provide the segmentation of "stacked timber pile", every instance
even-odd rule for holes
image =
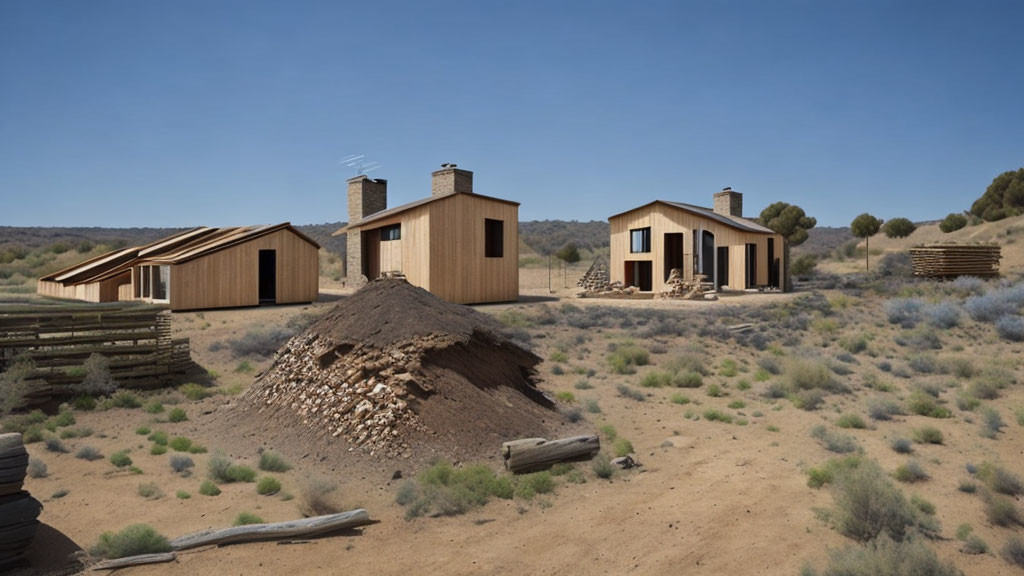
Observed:
[[[683,270],[676,268],[671,270],[670,275],[666,283],[666,289],[658,293],[655,297],[661,299],[699,299],[704,297],[703,282],[707,276],[700,274],[696,275],[692,280],[686,280],[683,276]]]
[[[1001,253],[1000,245],[988,244],[958,245],[954,244],[934,244],[915,247],[910,250],[914,276],[940,278],[963,276],[998,276]]]
[[[0,434],[0,569],[20,560],[31,545],[39,523],[37,519],[42,508],[41,504],[22,488],[28,464],[28,454],[23,444],[21,433]]]
[[[608,298],[632,296],[638,292],[638,288],[634,286],[627,286],[622,282],[613,282],[597,288],[587,290],[580,294],[579,297],[601,297]]]
[[[343,301],[304,332],[293,338],[279,351],[271,368],[248,390],[238,410],[255,411],[274,421],[280,412],[297,416],[307,432],[347,440],[350,450],[360,449],[375,456],[408,458],[415,453],[443,451],[456,457],[475,457],[492,454],[495,446],[513,436],[535,437],[561,419],[551,403],[533,384],[540,358],[503,336],[504,327],[491,317],[464,306],[445,302],[401,279],[377,279]]]
[[[605,289],[610,283],[610,279],[608,261],[602,256],[598,256],[594,261],[588,270],[580,279],[577,283],[577,286],[582,288],[586,291],[599,291]]]

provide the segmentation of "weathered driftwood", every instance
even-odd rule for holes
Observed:
[[[535,438],[523,439],[507,442],[502,445],[502,454],[506,469],[514,473],[530,472],[547,468],[557,463],[565,461],[590,459],[596,455],[600,449],[599,437],[595,435],[590,436],[584,435],[548,441],[542,438]]]
[[[176,560],[176,553],[170,552],[168,553],[146,554],[103,561],[92,566],[91,570],[97,571],[104,570],[113,570],[128,567],[159,563],[171,562]]]
[[[171,546],[176,550],[183,550],[210,545],[220,545],[267,540],[314,536],[336,531],[358,527],[371,523],[368,513],[363,508],[341,513],[283,522],[240,526],[217,530],[208,530],[186,535],[171,541]]]

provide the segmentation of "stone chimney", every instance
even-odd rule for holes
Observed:
[[[720,192],[714,194],[714,198],[713,211],[718,214],[729,216],[742,217],[742,194],[734,191],[730,187],[726,187]]]
[[[382,179],[371,179],[364,175],[360,175],[348,180],[348,215],[350,224],[378,212],[385,210],[387,206],[387,181]],[[363,268],[363,253],[360,230],[348,230],[347,235],[346,266],[346,284],[352,286],[360,286],[367,281]]]
[[[432,196],[439,196],[457,193],[472,193],[473,189],[473,173],[470,171],[458,169],[456,164],[448,163],[444,163],[441,169],[432,173]]]

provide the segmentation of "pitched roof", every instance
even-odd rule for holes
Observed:
[[[712,209],[684,203],[660,200],[656,200],[644,205],[636,207],[609,217],[609,220],[619,217],[639,209],[656,204],[661,204],[676,208],[720,223],[743,231],[756,233],[775,234],[774,231],[751,220],[740,217],[716,213]]]
[[[422,206],[441,200],[453,197],[459,194],[519,206],[521,203],[503,199],[470,192],[453,192],[447,194],[427,197],[411,202],[375,213],[353,222],[350,222],[332,234],[332,236],[337,236],[350,230],[360,228],[372,223],[407,211]]]
[[[287,229],[319,249],[319,244],[293,227],[289,222],[275,225],[217,228],[201,227],[189,229],[146,245],[112,251],[44,277],[40,280],[60,282],[65,285],[90,283],[109,279],[128,272],[133,266],[141,264],[177,264],[189,261],[283,229]]]

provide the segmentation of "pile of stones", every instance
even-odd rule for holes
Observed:
[[[43,506],[27,492],[22,489],[27,469],[29,457],[23,443],[21,433],[0,434],[0,569],[15,563],[21,559],[31,545],[39,523],[38,518]]]

